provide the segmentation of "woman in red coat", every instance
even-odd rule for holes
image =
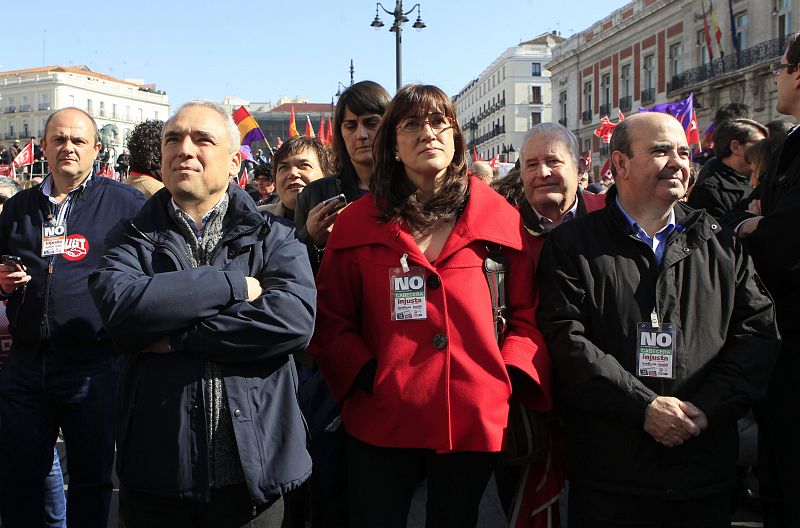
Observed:
[[[408,85],[399,91],[388,108],[374,145],[375,168],[371,182],[371,196],[353,203],[341,213],[330,236],[318,277],[318,319],[311,350],[338,401],[344,401],[342,417],[348,437],[348,503],[351,526],[404,527],[414,487],[421,479],[428,478],[427,526],[475,526],[480,499],[503,444],[511,393],[537,410],[547,410],[551,407],[549,357],[534,317],[537,295],[532,251],[518,212],[480,180],[466,175],[464,139],[448,96],[434,86]],[[500,246],[511,267],[508,295],[508,331],[500,349],[495,338],[492,303],[483,267],[489,247]]]

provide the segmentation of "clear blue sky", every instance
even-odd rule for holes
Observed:
[[[89,0],[77,2],[9,2],[3,9],[3,51],[0,55],[0,72],[42,66],[44,37],[44,65],[88,65],[92,70],[119,78],[142,78],[166,91],[173,106],[194,98],[221,101],[224,95],[234,95],[253,101],[275,101],[279,96],[306,97],[312,102],[330,102],[339,81],[348,85],[350,58],[354,61],[356,81],[368,79],[381,83],[393,94],[395,85],[395,35],[389,32],[390,17],[381,11],[384,27],[377,31],[369,26],[376,13],[374,0],[265,0],[260,2],[187,0]],[[418,32],[411,28],[416,14],[403,27],[403,81],[435,84],[453,96],[507,48],[549,30],[560,30],[564,37],[582,30],[625,4],[627,0],[421,0],[422,18],[428,28]],[[406,11],[417,2],[403,1]],[[393,10],[394,0],[382,2]]]

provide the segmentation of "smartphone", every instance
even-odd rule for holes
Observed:
[[[347,204],[346,198],[344,194],[340,194],[327,199],[322,202],[324,207],[333,202],[340,202],[340,205],[337,206],[336,209],[343,207]]]
[[[5,265],[15,267],[20,270],[24,270],[24,267],[22,263],[22,259],[20,257],[9,255],[1,255],[0,260]]]

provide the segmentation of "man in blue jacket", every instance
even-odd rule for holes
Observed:
[[[238,129],[224,109],[212,103],[192,102],[182,106],[164,126],[162,146],[162,176],[166,188],[155,194],[135,218],[109,233],[105,254],[89,281],[96,304],[117,347],[125,353],[118,396],[117,461],[126,527],[265,526],[267,508],[285,493],[301,485],[310,475],[311,461],[306,448],[307,435],[296,397],[297,376],[290,355],[306,347],[313,331],[316,291],[305,247],[295,238],[293,229],[275,217],[257,212],[248,194],[228,181],[240,170]]]
[[[53,463],[53,449],[59,429],[63,432],[69,463],[68,526],[105,528],[111,499],[114,449],[112,428],[113,398],[117,382],[119,361],[90,296],[86,279],[102,254],[102,243],[109,229],[122,219],[132,217],[145,201],[140,192],[93,173],[92,166],[100,147],[96,123],[87,113],[74,107],[55,111],[47,120],[42,146],[51,171],[40,185],[18,193],[7,201],[0,216],[0,254],[18,258],[0,266],[0,297],[8,300],[7,308],[13,345],[0,376],[0,517],[7,528],[43,526],[43,482]]]

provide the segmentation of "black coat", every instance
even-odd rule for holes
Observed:
[[[763,397],[779,344],[772,303],[736,238],[702,211],[696,211],[680,203],[675,206],[676,221],[680,226],[669,235],[661,266],[657,266],[652,249],[635,237],[614,201],[617,192],[612,189],[606,208],[560,226],[548,236],[539,263],[538,274],[541,297],[538,317],[555,365],[557,394],[562,400],[567,433],[569,474],[572,481],[611,492],[681,499],[723,491],[734,484],[738,446],[737,421],[756,399]],[[692,402],[708,416],[710,428],[681,446],[667,449],[643,430],[645,407],[661,394]],[[649,321],[654,307],[663,322],[676,325],[676,379],[649,378],[636,376],[637,324]]]
[[[796,127],[787,138],[776,163],[765,177],[761,211],[764,216],[753,233],[741,240],[751,255],[757,270],[775,300],[778,323],[785,345],[795,351],[800,350],[800,327],[797,323],[800,317],[800,232],[800,127]]]
[[[717,158],[711,158],[704,168],[708,167],[709,171],[707,175],[693,187],[688,202],[690,206],[696,209],[704,209],[716,219],[721,219],[734,208],[737,203],[751,193],[748,176],[742,175],[726,165]]]
[[[222,369],[235,436],[247,486],[254,504],[263,504],[301,484],[311,473],[311,461],[306,448],[307,433],[297,400],[297,376],[290,354],[306,347],[313,331],[316,292],[305,249],[296,239],[292,228],[268,213],[258,213],[251,199],[240,188],[229,184],[230,203],[224,220],[222,246],[213,258],[214,264],[191,268],[185,255],[186,245],[167,211],[170,192],[163,188],[148,201],[141,213],[109,234],[106,251],[89,283],[99,310],[117,347],[126,353],[118,390],[117,469],[121,482],[134,491],[206,502],[209,497],[207,441],[202,380],[206,360],[215,361]],[[168,335],[173,352],[161,354],[140,352],[149,344]],[[258,278],[265,292],[251,303],[247,301],[246,275]]]

